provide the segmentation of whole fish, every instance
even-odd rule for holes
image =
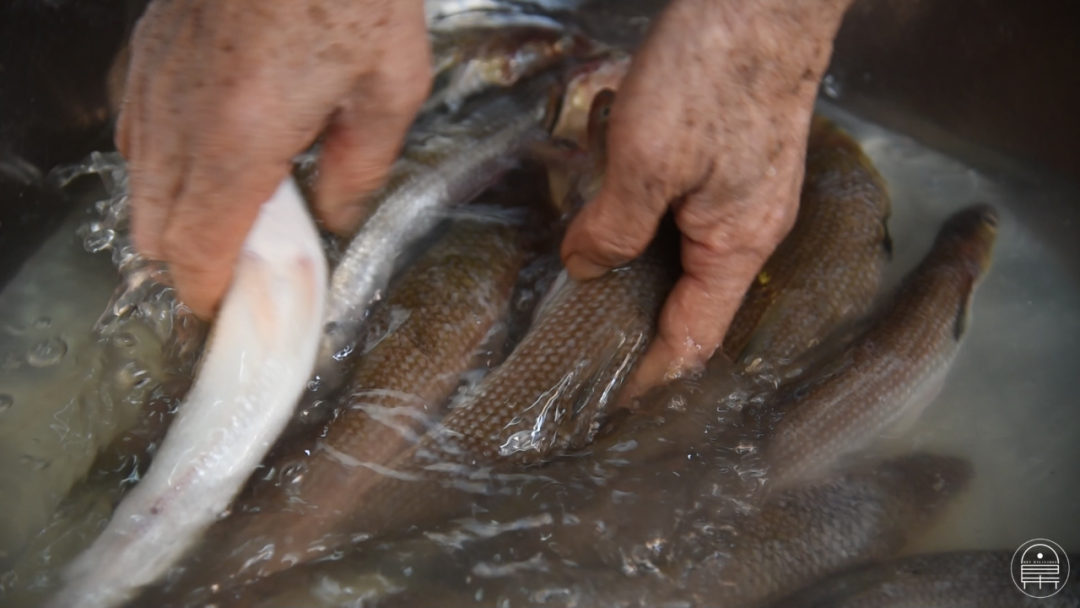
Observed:
[[[1080,580],[1074,566],[1073,574],[1058,593],[1051,597],[1033,598],[1021,593],[1011,577],[1013,553],[1001,551],[960,551],[911,556],[871,565],[844,573],[816,584],[770,606],[770,608],[1074,608],[1080,607]],[[1070,564],[1080,563],[1080,555],[1069,555]]]
[[[781,365],[817,343],[843,321],[857,318],[868,312],[879,290],[882,272],[891,255],[891,242],[886,225],[891,209],[885,182],[856,142],[828,119],[814,115],[809,135],[804,180],[796,224],[755,278],[724,339],[724,353],[733,360],[753,361],[759,358]]]
[[[287,575],[274,587],[271,580],[243,606],[299,606],[320,604],[304,602],[294,590],[306,583],[310,592],[338,592],[338,606],[355,600],[365,591],[374,595],[374,605],[419,606],[661,606],[744,608],[759,606],[828,575],[875,560],[891,557],[912,537],[936,519],[968,484],[973,474],[970,464],[960,459],[922,453],[874,463],[860,463],[811,484],[792,487],[769,498],[758,510],[740,517],[716,519],[708,537],[709,551],[685,573],[663,569],[627,575],[626,570],[584,568],[554,548],[571,535],[591,537],[590,521],[558,523],[560,517],[534,518],[535,527],[504,525],[502,533],[456,547],[441,544],[434,535],[408,542],[352,566],[347,562],[321,564]],[[415,580],[425,582],[423,588],[401,592],[402,583]],[[288,603],[274,601],[274,590],[287,589]],[[522,533],[545,539],[537,544],[521,543]]]
[[[254,493],[233,506],[234,514],[217,525],[193,561],[192,574],[175,585],[178,589],[207,583],[236,584],[318,558],[348,545],[352,535],[342,529],[354,510],[363,508],[371,488],[380,482],[385,465],[416,442],[437,421],[463,373],[475,365],[476,353],[506,315],[508,303],[524,255],[520,228],[496,221],[455,220],[447,233],[411,266],[376,308],[367,330],[364,350],[343,398],[343,406],[316,439],[302,442],[268,464],[281,473],[267,490],[254,483]]]
[[[782,387],[778,396],[750,413],[766,418],[761,424],[769,435],[764,456],[773,483],[777,484],[821,471],[843,454],[859,448],[904,416],[915,417],[940,391],[946,374],[970,322],[971,303],[975,287],[989,268],[998,219],[994,209],[980,204],[957,213],[944,223],[929,254],[904,280],[897,292],[863,332],[834,359],[829,359]]]
[[[118,605],[142,587],[156,580],[187,551],[225,510],[288,421],[312,369],[322,316],[326,277],[325,259],[318,236],[292,179],[287,179],[262,209],[242,249],[233,283],[226,295],[197,376],[146,476],[120,504],[102,535],[69,567],[66,586],[48,606],[108,607]]]
[[[525,83],[506,94],[480,100],[459,119],[444,115],[414,130],[407,139],[402,156],[394,165],[387,183],[366,204],[368,215],[359,231],[352,239],[331,277],[326,319],[316,367],[320,382],[330,390],[343,380],[343,360],[351,354],[369,306],[380,298],[402,253],[431,230],[441,219],[440,212],[450,206],[464,203],[492,184],[505,170],[511,167],[529,145],[546,137],[545,126],[559,83],[555,74],[544,74]]]

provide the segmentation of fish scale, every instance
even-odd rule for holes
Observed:
[[[330,278],[326,320],[315,372],[325,390],[333,390],[343,379],[346,355],[352,351],[371,304],[379,300],[405,250],[431,231],[442,220],[445,209],[465,203],[496,181],[499,176],[514,165],[528,146],[543,139],[552,99],[559,86],[558,74],[548,73],[535,77],[502,95],[477,100],[458,116],[443,115],[419,120],[407,137],[402,156],[392,167],[386,182],[365,205],[366,216],[359,231],[351,240]]]
[[[896,294],[838,358],[826,360],[780,388],[778,396],[753,414],[768,418],[762,424],[769,428],[777,418],[764,455],[774,484],[819,472],[844,453],[857,449],[905,415],[916,415],[938,394],[948,369],[958,350],[970,316],[970,304],[976,284],[988,269],[996,232],[997,216],[990,206],[978,205],[955,214],[942,226],[931,252],[905,279]]]
[[[857,143],[825,117],[814,115],[809,135],[805,174],[796,223],[752,283],[725,336],[723,349],[730,359],[750,362],[759,357],[774,363],[784,363],[825,337],[838,323],[866,314],[879,290],[882,272],[892,253],[886,223],[892,209],[885,182]]]

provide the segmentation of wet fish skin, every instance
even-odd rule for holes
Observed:
[[[287,179],[262,209],[240,255],[235,278],[227,293],[192,390],[188,393],[146,476],[121,502],[104,533],[69,567],[66,586],[48,605],[54,607],[106,607],[119,605],[135,592],[158,578],[189,549],[224,511],[287,422],[313,365],[322,315],[326,276],[325,259],[314,227],[292,179]]]
[[[950,365],[958,350],[970,318],[970,307],[975,288],[988,269],[996,236],[997,216],[992,207],[979,204],[954,214],[942,227],[931,250],[916,269],[909,273],[894,296],[842,353],[780,387],[779,394],[764,407],[753,410],[750,415],[765,417],[759,422],[769,435],[764,456],[774,486],[821,471],[843,454],[854,451],[904,416],[916,416],[939,392]]]
[[[917,453],[890,460],[854,466],[821,482],[794,486],[768,499],[758,512],[714,530],[720,531],[709,543],[717,552],[687,575],[686,585],[699,605],[715,604],[720,597],[729,606],[760,605],[828,575],[864,562],[891,557],[905,545],[908,539],[933,521],[959,492],[967,488],[974,472],[969,462],[959,458]]]
[[[525,254],[520,227],[494,221],[455,220],[446,234],[411,266],[376,308],[366,334],[366,346],[346,391],[343,406],[317,437],[302,443],[269,464],[283,473],[273,486],[264,489],[255,484],[253,495],[233,507],[235,513],[218,525],[193,561],[192,575],[174,587],[190,589],[211,580],[222,586],[241,584],[326,555],[349,544],[350,535],[346,525],[355,509],[368,501],[368,493],[382,482],[382,467],[413,445],[441,415],[462,374],[475,365],[476,354],[494,328],[505,318],[511,293]]]
[[[565,27],[537,27],[518,26],[501,28],[476,28],[452,31],[448,33],[432,32],[432,51],[436,74],[435,89],[420,111],[431,112],[445,106],[452,112],[457,111],[466,99],[489,89],[500,87],[505,88],[547,69],[568,58],[587,54],[595,47],[587,38]]]
[[[885,182],[855,140],[823,116],[814,115],[809,134],[805,173],[796,224],[755,278],[725,336],[723,351],[731,360],[751,362],[758,358],[781,365],[826,337],[837,325],[867,313],[879,291],[882,272],[891,256],[891,243],[886,224],[892,208]]]
[[[546,136],[545,128],[553,95],[557,92],[559,83],[556,74],[545,74],[526,82],[508,93],[480,100],[460,120],[445,116],[416,127],[407,139],[402,156],[393,166],[387,183],[366,203],[367,216],[331,275],[326,322],[315,373],[327,391],[335,388],[345,379],[342,361],[352,350],[370,305],[380,297],[403,251],[430,231],[440,221],[440,210],[466,202],[492,183],[515,163],[526,147]]]
[[[905,557],[867,566],[827,579],[774,604],[769,608],[1080,608],[1080,580],[1075,571],[1059,593],[1049,598],[1031,598],[1018,591],[1010,575],[1013,553],[1004,551],[958,551]],[[1070,564],[1078,563],[1080,555],[1069,555]]]
[[[695,562],[629,576],[612,567],[590,569],[568,564],[542,547],[570,536],[587,536],[588,520],[571,526],[538,529],[545,540],[529,569],[501,578],[485,579],[474,576],[467,589],[438,589],[435,596],[424,592],[387,597],[385,604],[399,607],[432,605],[477,606],[509,606],[541,604],[555,606],[696,606],[716,608],[748,608],[766,604],[820,578],[874,560],[890,558],[913,536],[935,519],[968,484],[973,474],[971,465],[962,459],[921,453],[884,461],[855,464],[824,479],[792,488],[770,497],[759,510],[734,518],[721,516],[702,539],[707,548]],[[465,548],[472,563],[502,563],[532,554],[513,534]],[[436,547],[431,549],[431,575],[459,560]],[[410,564],[409,571],[423,577],[427,566]],[[338,576],[345,575],[341,565],[335,565]],[[481,588],[485,591],[479,600],[475,592]]]
[[[466,464],[510,463],[535,464],[588,444],[637,359],[651,341],[660,308],[676,274],[668,258],[654,251],[623,267],[591,281],[579,282],[564,276],[554,288],[557,293],[545,304],[532,328],[505,362],[477,386],[475,392],[457,406],[419,447],[440,455],[461,454]]]

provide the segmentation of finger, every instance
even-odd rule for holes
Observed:
[[[326,136],[320,161],[317,186],[316,211],[331,231],[344,232],[352,229],[361,216],[366,197],[380,187],[392,165],[400,153],[404,138],[431,86],[430,58],[423,45],[415,56],[403,57],[401,63],[362,78],[332,119]]]
[[[173,48],[192,44],[193,37],[192,28],[184,25],[169,29],[162,27],[165,20],[175,17],[165,4],[155,12],[149,12],[136,30],[128,79],[128,101],[123,112],[119,140],[129,164],[129,183],[132,235],[136,247],[145,258],[165,259],[160,241],[186,169],[182,151],[186,136],[182,126],[181,104],[188,90],[187,65],[191,58],[186,56],[175,59],[171,57]]]
[[[212,109],[206,107],[198,118],[204,126],[191,140],[191,169],[183,178],[183,185],[170,211],[161,241],[162,252],[169,265],[180,299],[198,315],[207,318],[212,316],[231,279],[237,256],[257,216],[260,207],[288,174],[290,159],[302,137],[299,129],[277,119],[286,113],[274,95],[264,94],[269,86],[255,81],[243,89],[235,89],[229,98]]]
[[[283,162],[260,166],[248,165],[230,177],[224,177],[220,168],[208,166],[212,159],[196,165],[188,178],[185,190],[174,206],[162,239],[162,246],[180,299],[203,319],[212,317],[232,278],[236,259],[255,221],[262,203],[269,199],[280,182],[288,173],[288,164]]]
[[[660,220],[668,205],[670,197],[656,171],[661,170],[661,164],[653,161],[657,156],[655,146],[644,139],[634,117],[638,114],[635,106],[622,103],[627,99],[641,101],[635,97],[625,95],[616,99],[611,115],[607,142],[608,154],[603,187],[595,199],[585,206],[571,224],[561,245],[561,257],[570,275],[579,280],[594,278],[612,268],[624,265],[642,253],[654,235]],[[625,88],[632,91],[631,75]]]

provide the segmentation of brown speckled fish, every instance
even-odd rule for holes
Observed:
[[[1072,577],[1054,597],[1035,598],[1026,596],[1016,587],[1010,574],[1013,555],[1011,551],[962,551],[910,556],[860,568],[823,581],[769,606],[772,608],[1080,608],[1080,582],[1075,565],[1080,561],[1080,555],[1069,555],[1069,562],[1074,565]],[[1047,585],[1043,590],[1048,593],[1052,589]]]
[[[583,606],[666,606],[726,608],[748,608],[761,605],[821,578],[861,564],[893,556],[906,542],[935,520],[969,484],[973,473],[970,464],[960,459],[921,453],[884,461],[858,464],[811,484],[791,488],[767,500],[760,509],[741,517],[716,519],[703,539],[708,546],[704,559],[692,562],[685,575],[667,568],[628,576],[617,568],[587,569],[561,559],[556,550],[525,548],[514,533],[469,546],[457,555],[432,541],[411,543],[408,552],[389,559],[391,566],[383,570],[368,559],[366,565],[328,564],[338,589],[363,588],[359,583],[379,570],[391,577],[398,568],[414,580],[446,582],[447,587],[418,587],[399,596],[386,593],[394,578],[382,579],[386,606],[493,606],[542,605],[560,607]],[[538,528],[546,547],[560,546],[568,535],[588,536],[589,521],[574,525]],[[316,582],[315,567],[303,577]],[[293,590],[295,584],[277,586]]]
[[[780,393],[762,409],[766,416],[780,418],[771,432],[764,457],[775,484],[821,471],[842,454],[859,448],[903,416],[916,416],[938,393],[970,320],[970,305],[976,285],[988,269],[997,229],[997,215],[990,206],[978,205],[955,214],[943,225],[929,254],[905,279],[900,288],[864,331],[834,359],[830,359],[779,389]]]
[[[733,360],[751,362],[758,357],[780,365],[823,339],[838,323],[866,314],[879,290],[882,271],[892,252],[886,223],[892,209],[884,181],[856,142],[825,117],[815,116],[810,129],[804,179],[797,222],[754,280],[724,339],[724,352]]]
[[[256,484],[244,501],[234,507],[235,514],[218,525],[197,557],[200,584],[210,575],[219,583],[243,581],[330,553],[349,541],[340,531],[355,509],[362,508],[369,489],[381,480],[381,467],[412,445],[438,417],[464,371],[473,366],[477,350],[504,314],[524,256],[519,228],[497,223],[457,220],[446,234],[410,268],[373,315],[362,354],[342,407],[317,440],[306,442],[270,464],[280,471],[278,485]]]

